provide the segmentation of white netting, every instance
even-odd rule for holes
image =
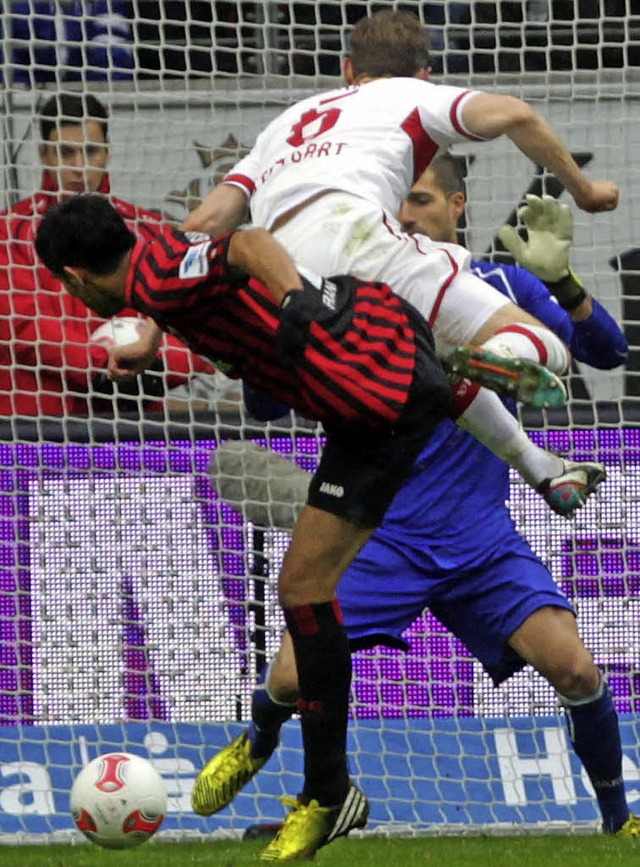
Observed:
[[[275,649],[280,622],[274,580],[288,537],[248,525],[218,498],[206,468],[217,441],[241,436],[270,446],[311,470],[321,445],[316,429],[296,418],[264,427],[248,418],[232,382],[170,355],[149,394],[117,400],[107,394],[85,346],[96,323],[59,303],[24,244],[0,265],[0,398],[4,403],[0,475],[2,550],[0,590],[0,831],[12,835],[66,832],[69,779],[82,762],[102,751],[130,748],[153,758],[168,780],[171,798],[167,827],[177,834],[243,827],[248,822],[280,817],[271,795],[297,791],[302,756],[295,722],[286,727],[283,751],[227,813],[207,824],[190,813],[189,790],[201,762],[248,718],[251,691],[259,666]],[[290,102],[337,80],[349,24],[384,5],[416,10],[433,29],[434,73],[444,81],[499,89],[527,98],[553,123],[592,177],[612,177],[622,185],[621,205],[614,217],[577,214],[573,267],[596,297],[623,323],[632,348],[628,369],[603,374],[575,367],[568,416],[530,419],[540,440],[573,456],[603,459],[611,472],[607,490],[571,524],[550,515],[535,495],[514,479],[512,504],[519,526],[576,605],[583,635],[610,679],[620,713],[631,804],[638,796],[637,714],[640,706],[640,611],[638,375],[640,272],[638,182],[639,11],[633,2],[402,3],[64,1],[4,3],[0,16],[2,47],[0,199],[8,209],[40,189],[42,171],[38,115],[53,93],[93,92],[108,109],[112,194],[178,223],[252,142],[265,123]],[[372,799],[374,824],[403,829],[591,822],[596,818],[588,786],[570,752],[554,696],[542,681],[527,671],[496,692],[462,646],[429,616],[412,626],[410,655],[370,650],[356,658],[351,754]],[[468,161],[467,243],[478,257],[493,248],[496,228],[511,217],[525,193],[561,190],[507,142],[458,148]]]

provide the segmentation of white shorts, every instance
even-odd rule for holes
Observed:
[[[366,200],[341,192],[326,195],[312,202],[273,233],[299,265],[324,276],[345,274],[386,283],[424,315],[432,328],[438,355],[443,356],[454,347],[470,343],[481,327],[497,310],[511,302],[506,297],[469,271],[470,253],[456,244],[436,243],[423,236],[410,236],[403,232],[397,220]]]

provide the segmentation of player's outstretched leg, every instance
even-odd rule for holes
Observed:
[[[365,827],[369,811],[369,804],[363,792],[352,783],[342,804],[321,807],[315,799],[306,804],[294,798],[282,798],[283,803],[292,808],[275,838],[269,844],[260,855],[260,860],[269,861],[292,861],[311,860],[318,849],[341,836],[346,836],[351,830]]]
[[[606,478],[606,471],[603,464],[595,462],[575,462],[564,460],[564,472],[556,477],[544,480],[537,488],[553,511],[560,515],[569,518],[583,505],[588,498]]]
[[[537,362],[515,357],[506,357],[476,346],[463,346],[451,351],[444,362],[455,382],[466,379],[535,408],[554,408],[563,406],[566,402],[567,396],[566,390],[560,378]]]
[[[191,796],[193,810],[200,815],[209,816],[228,806],[242,789],[266,763],[278,745],[280,728],[290,717],[295,709],[295,705],[277,703],[271,696],[265,684],[269,667],[264,668],[252,697],[252,723],[244,732],[215,755],[205,766],[197,776]]]

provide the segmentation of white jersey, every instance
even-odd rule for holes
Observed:
[[[260,135],[249,155],[238,163],[224,181],[240,187],[251,197],[251,217],[254,225],[270,228],[278,217],[323,191],[336,190],[353,194],[365,199],[395,216],[412,185],[438,153],[459,140],[479,140],[468,132],[462,120],[462,107],[478,92],[428,82],[413,78],[383,78],[322,93],[297,103],[274,119]]]
[[[462,122],[462,108],[477,92],[406,78],[390,78],[327,92],[302,101],[285,111],[265,128],[251,151],[223,181],[241,187],[250,198],[252,224],[271,229],[298,265],[322,275],[349,274],[365,279],[385,282],[424,315],[433,330],[438,353],[443,356],[452,348],[469,342],[493,313],[508,302],[504,296],[468,271],[470,255],[463,247],[407,236],[395,218],[412,185],[439,152],[454,142],[473,138]],[[275,220],[297,208],[296,212],[274,229]]]

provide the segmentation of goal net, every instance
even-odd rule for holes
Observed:
[[[81,765],[103,752],[126,749],[151,759],[167,781],[170,808],[163,829],[176,837],[239,832],[249,824],[281,819],[278,795],[299,792],[303,758],[297,719],[285,725],[281,749],[229,808],[207,821],[192,813],[189,794],[200,766],[246,725],[257,672],[276,649],[282,624],[275,583],[289,535],[276,525],[281,502],[267,502],[264,525],[252,524],[222,496],[208,469],[213,452],[226,440],[256,441],[311,472],[322,448],[322,431],[297,416],[262,425],[248,415],[236,384],[175,345],[165,345],[158,369],[135,394],[111,393],[99,369],[105,358],[92,336],[98,322],[62,296],[35,261],[29,239],[62,176],[50,162],[80,160],[77,151],[65,155],[44,136],[38,118],[53,94],[92,93],[107,108],[111,195],[178,223],[249,147],[265,123],[292,102],[322,87],[336,86],[350,24],[385,5],[413,9],[433,30],[434,80],[512,93],[530,100],[553,124],[591,177],[616,179],[623,193],[617,213],[597,216],[576,212],[572,266],[586,286],[623,325],[631,347],[628,367],[603,373],[573,364],[568,411],[524,417],[536,440],[573,458],[605,461],[609,480],[570,523],[552,514],[538,496],[513,476],[510,505],[516,524],[575,606],[582,636],[609,680],[620,716],[625,774],[631,808],[640,800],[639,726],[640,694],[640,374],[640,273],[638,176],[640,45],[633,1],[413,3],[89,1],[25,2],[1,6],[0,199],[20,240],[0,240],[0,399],[5,409],[0,427],[0,528],[0,836],[4,842],[73,838],[67,793]],[[378,647],[355,655],[349,746],[352,771],[372,802],[371,829],[400,833],[595,827],[598,818],[589,782],[572,752],[556,697],[548,684],[528,668],[496,690],[472,655],[428,611],[407,630],[408,653]],[[506,141],[455,149],[467,169],[466,243],[477,258],[502,255],[495,230],[512,221],[525,193],[564,195],[560,185]],[[468,532],[482,534],[482,515]],[[82,161],[97,156],[86,144]]]

